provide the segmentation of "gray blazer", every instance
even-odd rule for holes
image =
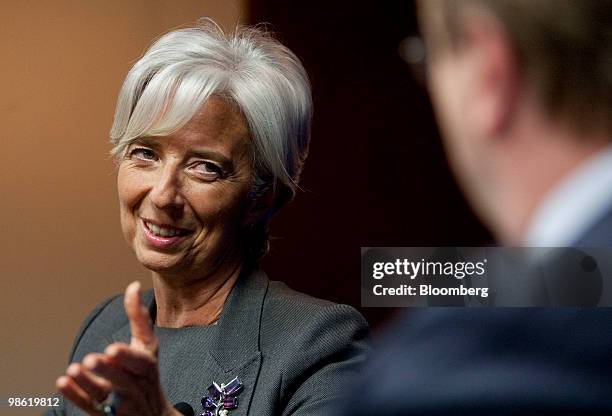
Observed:
[[[200,401],[213,381],[221,385],[238,376],[245,388],[238,394],[239,408],[230,411],[228,415],[331,415],[344,386],[348,383],[363,362],[369,350],[369,328],[363,317],[350,306],[336,304],[295,292],[282,283],[269,280],[262,271],[240,279],[229,296],[217,325],[174,329],[166,328],[155,328],[159,343],[159,359],[161,382],[171,403],[187,402],[194,408],[196,416],[203,411]],[[130,327],[123,308],[123,296],[115,296],[96,307],[85,320],[77,335],[70,357],[70,362],[81,361],[87,353],[103,351],[106,346],[114,342],[130,342]],[[84,414],[66,400],[61,407],[49,410],[46,415],[79,415]],[[155,305],[152,291],[144,292],[143,301],[154,311]]]

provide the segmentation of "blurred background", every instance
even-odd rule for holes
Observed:
[[[0,344],[0,397],[44,397],[54,392],[53,381],[66,367],[69,350],[82,319],[102,299],[122,291],[128,282],[138,279],[150,287],[148,272],[138,264],[122,239],[119,223],[114,170],[108,138],[117,93],[127,71],[155,38],[169,30],[209,15],[227,29],[238,23],[267,23],[269,29],[301,58],[312,80],[315,110],[311,150],[303,175],[302,192],[272,223],[272,249],[262,266],[271,279],[285,281],[296,290],[358,307],[378,333],[395,312],[392,308],[359,308],[360,246],[465,246],[486,244],[491,238],[467,206],[448,170],[425,88],[413,75],[415,69],[404,58],[412,54],[405,39],[416,34],[414,4],[406,0],[386,2],[253,0],[58,0],[51,2],[27,1],[0,2],[0,74],[0,185],[2,225],[0,243],[0,316],[4,335]],[[0,408],[0,414],[30,415],[42,412]]]

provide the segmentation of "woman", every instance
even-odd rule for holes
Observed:
[[[268,219],[293,197],[308,146],[311,114],[311,96],[306,74],[296,55],[258,29],[239,29],[228,37],[210,20],[204,20],[196,27],[172,31],[156,41],[130,71],[120,92],[111,136],[118,163],[118,189],[122,230],[137,259],[152,272],[153,290],[140,295],[138,282],[130,284],[123,295],[102,302],[86,319],[77,335],[66,374],[58,378],[56,385],[66,400],[49,414],[132,415],[180,415],[173,405],[189,415],[189,406],[202,415],[328,415],[345,382],[363,359],[368,347],[368,325],[354,309],[302,295],[277,282],[272,282],[256,267],[258,259],[266,252]]]

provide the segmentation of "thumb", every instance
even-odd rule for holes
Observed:
[[[153,331],[152,324],[148,311],[141,301],[140,294],[141,282],[135,281],[128,285],[125,292],[124,301],[124,307],[129,320],[132,337],[131,338],[130,346],[156,353],[157,347],[157,341]]]

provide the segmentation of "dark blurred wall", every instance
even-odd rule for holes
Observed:
[[[311,148],[303,175],[303,193],[272,222],[272,235],[277,237],[263,266],[272,278],[285,281],[296,289],[340,302],[359,306],[360,246],[458,246],[483,245],[492,238],[475,217],[461,195],[446,163],[426,90],[412,76],[411,69],[399,56],[398,45],[405,37],[417,33],[412,1],[386,1],[382,2],[250,0],[248,16],[251,23],[269,23],[269,28],[302,59],[312,81],[315,111]],[[394,312],[389,309],[362,309],[375,327]]]

